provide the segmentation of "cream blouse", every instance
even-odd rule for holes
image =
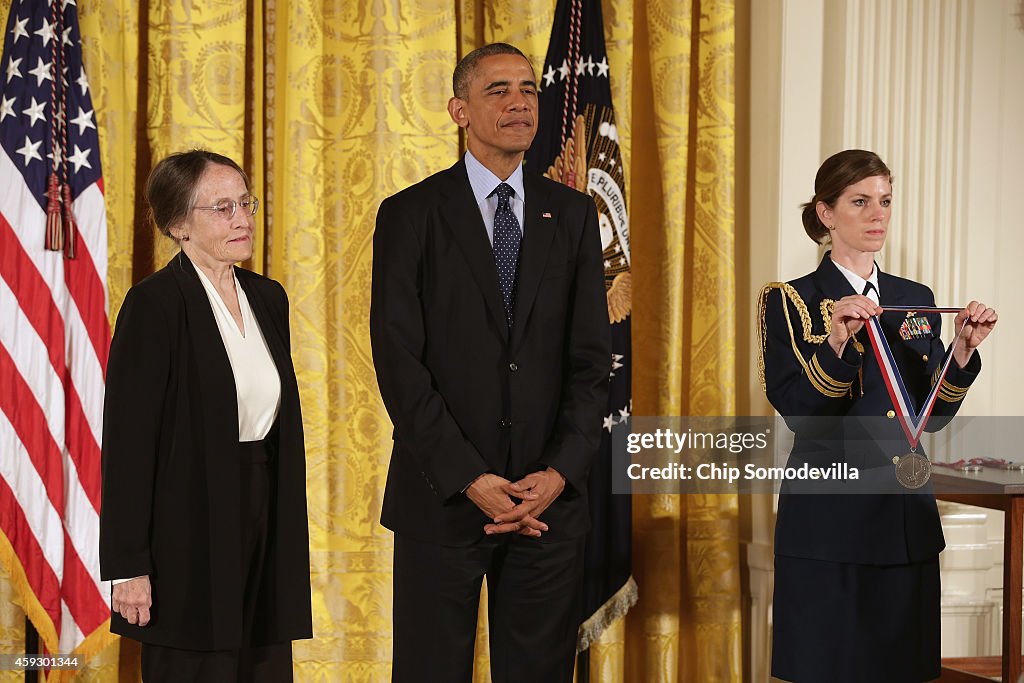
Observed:
[[[243,288],[239,286],[231,270],[241,311],[244,331],[240,329],[216,288],[197,265],[196,270],[207,293],[231,366],[234,377],[238,406],[238,441],[256,441],[265,438],[274,423],[280,406],[281,392],[280,378],[268,347],[250,306]]]

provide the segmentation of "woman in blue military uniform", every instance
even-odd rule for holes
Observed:
[[[827,159],[816,173],[814,197],[803,208],[803,226],[813,241],[832,244],[815,272],[790,282],[767,284],[759,299],[762,380],[769,400],[796,433],[790,463],[831,461],[861,468],[874,491],[897,490],[894,456],[909,451],[864,326],[884,306],[934,307],[934,296],[927,286],[879,271],[874,259],[884,244],[891,214],[891,172],[876,153],[849,149]],[[939,554],[944,544],[937,507],[929,487],[900,496],[881,493],[803,495],[784,485],[780,496],[776,530],[772,675],[796,682],[886,681],[903,682],[931,680],[939,676]],[[955,414],[982,365],[976,348],[996,324],[996,311],[974,300],[956,316],[956,330],[967,322],[952,351],[954,357],[944,378],[940,372],[945,355],[937,313],[886,313],[879,320],[914,405],[920,407],[935,382],[940,382],[931,429]]]

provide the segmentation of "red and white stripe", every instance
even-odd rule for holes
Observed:
[[[48,622],[38,629],[50,651],[70,654],[109,618],[109,583],[100,582],[98,548],[100,492],[100,448],[104,379],[110,336],[106,283],[107,270],[106,221],[101,181],[87,188],[73,203],[78,225],[76,259],[69,260],[61,253],[43,249],[47,215],[22,181],[14,161],[0,147],[0,177],[12,180],[0,184],[0,455],[0,533],[5,535]]]

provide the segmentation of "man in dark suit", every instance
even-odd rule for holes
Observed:
[[[495,43],[469,53],[455,69],[449,115],[465,131],[468,154],[455,165],[387,199],[379,209],[374,240],[371,322],[373,357],[382,397],[394,424],[394,446],[383,505],[382,524],[395,532],[393,681],[470,681],[481,582],[487,576],[492,681],[570,681],[579,616],[584,538],[589,526],[586,482],[590,463],[599,446],[611,357],[601,244],[595,206],[588,196],[539,176],[523,174],[522,160],[537,130],[537,88],[531,64],[517,48]]]

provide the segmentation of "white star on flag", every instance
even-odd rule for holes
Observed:
[[[69,46],[73,45],[72,40],[71,42],[70,35],[73,27],[68,27],[63,30],[62,36],[62,43]]]
[[[39,155],[38,150],[43,141],[32,143],[28,136],[26,136],[24,146],[16,151],[18,154],[22,154],[24,157],[24,163],[26,167],[30,161],[30,160],[35,159],[42,161],[42,157]]]
[[[30,118],[29,128],[34,127],[35,123],[40,120],[45,119],[45,112],[46,102],[39,103],[34,96],[30,106],[21,112]]]
[[[21,57],[16,59],[10,59],[8,64],[7,73],[7,84],[15,77],[22,77],[19,66],[22,61]]]
[[[598,68],[598,76],[601,77],[602,76],[607,77],[609,70],[609,65],[607,61],[606,57],[602,57],[602,61],[594,65]]]
[[[75,165],[74,171],[77,173],[83,164],[87,168],[92,168],[92,167],[88,160],[88,156],[92,150],[90,149],[81,150],[78,145],[74,145],[75,153],[71,156],[68,157],[68,161]]]
[[[585,68],[585,63],[582,58],[578,58],[575,70],[576,75],[582,75]]]
[[[607,429],[608,432],[611,432],[616,422],[613,414],[609,414],[603,421],[603,429]]]
[[[52,150],[46,154],[47,159],[53,162],[55,158],[55,152],[57,158],[60,158],[61,152],[61,147],[59,143],[55,143]]]
[[[0,97],[0,123],[8,116],[15,116],[13,105],[15,98]]]
[[[592,56],[588,54],[588,58],[586,64],[587,70],[587,74],[592,76],[594,68],[597,65],[593,61]]]
[[[569,73],[570,69],[566,60],[564,58],[562,64],[557,70],[561,76],[560,80],[564,81],[567,77]]]
[[[13,38],[12,44],[16,45],[20,37],[30,38],[29,34],[26,30],[26,26],[30,18],[27,17],[21,20],[16,20],[12,30]]]
[[[53,28],[54,28],[52,24],[50,24],[48,20],[44,19],[43,20],[42,26],[37,30],[33,34],[42,37],[44,47],[48,45],[49,41],[56,38]]]
[[[87,78],[84,70],[81,70],[79,78],[75,82],[81,87],[83,96],[88,93],[89,86]]]
[[[619,419],[624,420],[630,416],[630,412],[629,412],[628,408],[625,407],[619,410],[619,411],[621,418]]]
[[[79,113],[77,117],[71,120],[71,122],[79,127],[79,135],[82,135],[87,128],[91,128],[95,129],[95,125],[92,120],[93,113],[95,112],[91,110],[87,112],[79,108]]]
[[[36,68],[29,71],[29,74],[36,76],[37,80],[37,87],[42,85],[43,80],[54,80],[50,74],[50,63],[44,63],[42,59],[38,57],[38,63]]]
[[[554,84],[556,71],[551,65],[548,65],[548,71],[543,74],[544,84],[545,88]]]

